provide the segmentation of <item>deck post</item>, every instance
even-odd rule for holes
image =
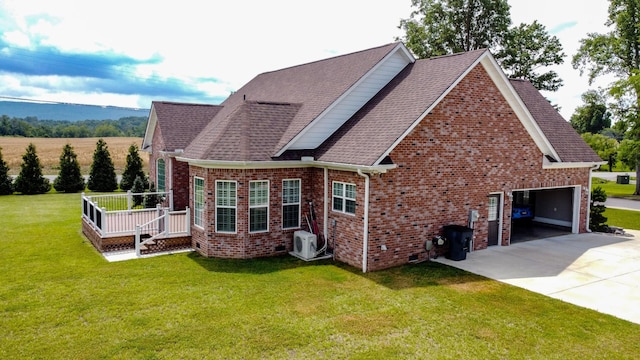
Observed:
[[[103,236],[106,236],[107,232],[107,222],[106,207],[105,209],[104,207],[100,209],[102,210],[100,214],[101,218],[101,231]]]
[[[132,208],[132,194],[131,190],[127,190],[127,210],[131,210]]]
[[[189,207],[186,207],[185,212],[186,210],[186,214],[185,218],[186,224],[185,223],[186,229],[185,227],[188,236],[191,236],[190,217],[190,211]]]
[[[141,237],[141,227],[140,225],[136,225],[134,242],[136,258],[141,256],[140,242],[141,243],[140,239]]]
[[[171,188],[169,191],[169,207],[172,212],[174,210],[173,197],[173,191]]]

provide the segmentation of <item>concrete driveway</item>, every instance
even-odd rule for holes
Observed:
[[[497,246],[467,254],[467,259],[460,261],[453,261],[442,257],[432,260],[445,264],[577,305],[640,324],[640,231],[629,230],[625,235],[612,235],[595,233],[583,234],[573,234],[524,242],[502,247]]]

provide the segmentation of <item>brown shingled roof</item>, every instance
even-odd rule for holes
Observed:
[[[487,51],[477,50],[468,52],[428,59],[419,60],[409,65],[341,128],[321,146],[316,154],[318,160],[370,166],[374,164],[415,121],[446,91]]]
[[[511,84],[526,106],[545,136],[549,141],[560,158],[559,160],[563,162],[601,162],[602,160],[583,140],[577,132],[572,127],[529,81],[518,79],[510,79]]]
[[[342,95],[388,54],[400,44],[392,43],[383,46],[266,73],[260,74],[225,100],[222,104],[223,108],[214,119],[191,143],[186,149],[184,155],[187,158],[205,160],[219,160],[220,153],[229,154],[235,152],[232,143],[224,139],[225,133],[233,125],[234,115],[246,101],[298,104],[302,104],[293,118],[287,120],[287,126],[275,142],[269,141],[270,149],[262,149],[273,155],[285,145]]]
[[[152,104],[156,114],[159,127],[163,136],[165,145],[165,151],[173,151],[177,149],[185,149],[192,141],[205,127],[221,109],[220,105],[176,103],[176,102],[153,101]]]
[[[277,103],[245,101],[229,117],[226,128],[221,131],[222,135],[220,139],[208,154],[214,159],[224,161],[271,161],[272,150],[283,133],[301,108],[301,104]]]

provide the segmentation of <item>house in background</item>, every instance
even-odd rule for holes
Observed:
[[[520,226],[552,225],[574,233],[587,232],[591,171],[601,160],[528,80],[509,80],[486,49],[417,61],[401,42],[362,51],[261,74],[217,105],[153,102],[142,148],[150,153],[150,175],[159,188],[173,191],[176,208],[190,208],[191,246],[205,257],[250,258],[286,254],[294,249],[293,234],[306,228],[309,201],[313,203],[321,236],[332,246],[335,259],[369,272],[428,258],[425,242],[442,233],[446,225],[473,226],[473,250],[509,245]],[[532,220],[523,225],[512,219],[514,215]]]

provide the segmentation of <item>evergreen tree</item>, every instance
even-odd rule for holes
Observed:
[[[0,146],[0,195],[8,195],[13,193],[13,186],[12,182],[13,182],[12,178],[8,175],[9,169],[8,164],[3,160],[2,153],[2,149]]]
[[[131,189],[132,193],[144,193],[145,189],[144,182],[141,177],[137,176],[134,181]],[[139,205],[143,204],[144,199],[144,195],[134,195],[133,198],[133,206],[135,207]]]
[[[117,179],[113,163],[107,145],[103,139],[99,139],[96,145],[96,149],[94,152],[93,160],[90,171],[90,176],[88,182],[88,188],[93,191],[106,192],[110,192],[114,191],[118,188]]]
[[[153,183],[152,181],[150,185],[149,191],[151,194],[145,196],[144,201],[144,207],[147,208],[154,208],[159,202],[159,197],[157,194],[153,194],[153,193],[157,192],[154,181]]]
[[[138,146],[133,143],[129,148],[129,152],[126,159],[126,163],[125,167],[120,184],[120,188],[123,190],[129,190],[133,187],[135,179],[139,176],[143,184],[143,192],[148,186],[148,182],[144,173],[143,168],[143,164],[142,160],[139,155]]]
[[[606,192],[600,187],[598,186],[592,190],[591,199],[589,228],[593,231],[604,232],[608,231],[608,226],[606,225],[607,219],[603,214],[606,209],[604,205],[607,198]]]
[[[23,155],[20,174],[18,176],[15,181],[15,191],[26,195],[37,194],[42,194],[47,192],[51,189],[51,185],[48,179],[44,178],[42,174],[42,167],[38,158],[35,145],[30,143],[26,151],[25,155]]]
[[[66,144],[60,157],[60,172],[53,184],[56,191],[61,192],[66,192],[71,193],[84,190],[85,186],[84,178],[82,176],[79,163],[77,157],[71,145]]]

